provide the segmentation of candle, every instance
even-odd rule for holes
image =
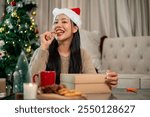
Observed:
[[[33,83],[24,83],[24,99],[36,99],[37,93],[37,84]]]

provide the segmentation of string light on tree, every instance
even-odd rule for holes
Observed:
[[[15,46],[15,42],[13,40],[12,44],[13,42],[13,46]]]

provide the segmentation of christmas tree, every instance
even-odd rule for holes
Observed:
[[[6,9],[2,20],[0,26],[0,77],[4,77],[6,78],[11,75],[12,75],[15,70],[16,65],[18,60],[19,55],[20,55],[22,50],[24,51],[29,61],[33,52],[38,46],[36,43],[37,41],[38,35],[38,31],[37,26],[35,23],[34,16],[36,16],[35,8],[37,7],[35,0],[7,0],[6,3]]]

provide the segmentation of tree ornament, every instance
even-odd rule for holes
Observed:
[[[13,6],[8,6],[6,9],[8,13],[9,13],[13,12],[14,8]]]
[[[4,44],[5,46],[5,42],[2,40],[0,40],[0,49]]]
[[[35,23],[33,21],[32,24],[33,28],[35,25]]]
[[[33,18],[34,17],[30,17],[31,21]]]
[[[10,3],[11,6],[16,6],[16,2],[14,0],[11,2]]]
[[[33,16],[36,16],[36,12],[34,10],[32,13]]]
[[[26,50],[26,52],[30,53],[31,51],[31,46],[29,46]]]
[[[24,0],[24,3],[27,4],[31,4],[31,0]]]
[[[13,29],[13,25],[11,23],[8,25],[9,29]]]
[[[9,19],[6,19],[5,22],[6,25],[9,25],[10,21]]]
[[[18,2],[16,6],[20,8],[24,7],[23,6],[23,3],[22,2]]]
[[[34,18],[33,20],[32,18],[31,22],[35,22]]]
[[[12,12],[11,16],[13,17],[17,17],[17,14],[15,10],[14,12]]]
[[[32,0],[32,4],[36,5],[34,4],[36,4],[35,0]]]
[[[0,51],[0,57],[1,59],[4,55],[5,57],[5,51]]]
[[[34,30],[32,29],[34,28],[32,24],[30,27],[30,30]]]
[[[5,30],[4,29],[2,26],[0,29],[0,33],[1,33]]]

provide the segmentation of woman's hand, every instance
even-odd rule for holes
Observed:
[[[107,69],[106,76],[106,82],[110,87],[111,88],[116,87],[118,83],[118,74],[115,72],[108,70]]]
[[[49,46],[53,40],[55,35],[55,33],[53,32],[46,32],[40,35],[41,46],[39,47],[44,50],[48,50]]]

